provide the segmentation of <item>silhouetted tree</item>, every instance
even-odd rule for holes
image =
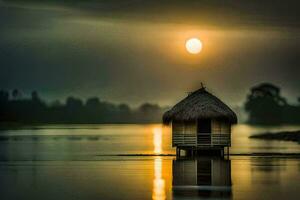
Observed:
[[[66,101],[66,107],[70,109],[79,109],[83,107],[83,103],[81,99],[76,98],[72,97],[68,97]]]
[[[141,105],[139,109],[141,113],[142,112],[144,114],[149,114],[155,112],[159,110],[159,106],[155,104],[145,103]]]
[[[129,114],[130,112],[130,107],[126,104],[120,104],[118,107],[121,113],[125,115]]]
[[[17,99],[21,98],[21,92],[20,94],[19,90],[15,89],[12,91],[12,98],[16,100]]]
[[[245,109],[249,115],[249,122],[256,124],[277,124],[282,122],[283,112],[283,107],[287,105],[286,101],[280,94],[280,88],[272,84],[268,83],[264,83],[257,86],[251,88],[251,92],[248,96],[245,105]]]
[[[159,120],[158,117],[158,115],[161,120],[162,113],[162,109],[156,104],[144,103],[138,109],[138,117],[145,122],[152,122],[157,121]]]
[[[0,90],[0,102],[1,104],[6,103],[8,102],[9,98],[9,92],[8,92],[4,90]]]
[[[66,117],[68,122],[81,123],[81,122],[84,118],[83,114],[82,116],[83,110],[83,103],[81,99],[73,97],[68,97],[66,101],[66,107],[65,105],[66,111]]]
[[[9,94],[10,93],[4,90],[0,90],[0,120],[2,120],[3,121],[8,114],[8,112],[7,114],[8,108]]]
[[[58,100],[53,101],[50,105],[50,107],[60,107],[64,105]]]
[[[37,122],[42,122],[48,119],[48,114],[47,105],[43,102],[39,96],[38,92],[37,91],[33,91],[31,94],[31,99],[30,106],[27,108],[31,115],[29,115],[32,119],[30,120]]]
[[[101,114],[100,108],[101,104],[99,98],[97,97],[90,97],[92,98],[88,98],[85,105],[86,109],[86,120],[90,123],[96,123],[101,122]]]
[[[118,121],[121,122],[124,120],[122,119],[127,119],[128,122],[133,122],[131,109],[130,108],[127,104],[120,104],[118,107],[119,112],[118,117]]]
[[[32,101],[38,101],[39,103],[40,99],[38,93],[35,91],[34,90],[31,94],[31,97]]]
[[[92,98],[88,98],[86,102],[86,106],[90,108],[92,108],[99,107],[100,103],[100,101],[98,97],[90,97]]]

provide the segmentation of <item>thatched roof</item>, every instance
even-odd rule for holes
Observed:
[[[169,111],[165,112],[163,116],[163,120],[164,124],[168,124],[172,121],[194,121],[198,119],[206,119],[208,118],[213,119],[221,119],[228,120],[229,122],[234,124],[237,123],[237,117],[235,113],[225,104],[219,99],[215,96],[205,90],[205,88],[200,88],[190,94],[184,99],[178,103],[171,109]]]

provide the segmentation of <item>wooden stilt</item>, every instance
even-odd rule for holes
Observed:
[[[178,157],[180,157],[180,156],[181,151],[179,147],[178,149]]]
[[[227,146],[227,158],[229,159],[230,152],[229,151],[229,146]]]
[[[224,157],[224,149],[225,148],[221,149],[221,157]]]

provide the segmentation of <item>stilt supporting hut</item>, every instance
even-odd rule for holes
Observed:
[[[201,154],[215,154],[224,155],[224,148],[227,147],[227,153],[229,153],[229,148],[231,145],[231,125],[237,123],[237,116],[228,106],[215,96],[210,93],[203,87],[191,93],[184,99],[177,104],[163,115],[163,120],[164,124],[171,124],[172,128],[172,146],[176,148],[176,153],[179,157],[181,150],[185,150],[186,154],[190,155]]]

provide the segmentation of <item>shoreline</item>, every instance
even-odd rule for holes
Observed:
[[[267,153],[269,152],[261,153],[257,152],[259,153],[230,153],[229,156],[238,156],[257,157],[295,157],[300,158],[300,153],[281,153],[273,152]],[[95,156],[104,157],[108,157],[112,156],[119,157],[176,157],[176,154],[99,154]],[[201,156],[197,156],[200,158],[203,157],[219,157],[217,156],[207,156],[203,155]],[[193,157],[186,157],[182,156],[182,158],[191,158]],[[198,158],[196,157],[193,158]],[[224,157],[226,157],[225,155]]]
[[[254,158],[259,159],[295,159],[300,160],[300,153],[239,153],[235,154],[235,153],[225,157],[211,156],[186,157],[183,156],[179,158],[176,158],[176,154],[161,154],[157,155],[151,154],[110,154],[96,155],[97,158],[105,157],[108,159],[51,159],[6,159],[4,158],[0,159],[0,163],[19,162],[93,162],[114,161],[120,161],[145,160],[154,160],[158,158],[162,158],[161,159],[165,158],[169,160],[169,159],[223,159],[227,160],[228,159],[234,159],[232,160],[239,159],[250,159]],[[124,157],[128,157],[127,159]]]
[[[288,131],[274,132],[270,132],[258,134],[250,136],[248,137],[251,139],[255,139],[270,140],[283,141],[287,141],[298,142],[300,145],[300,130],[296,131]]]

